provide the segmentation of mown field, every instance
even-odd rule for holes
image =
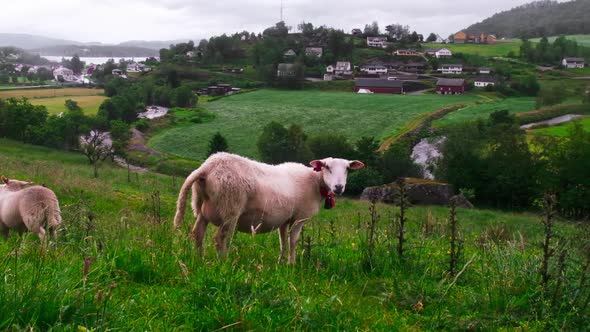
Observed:
[[[99,108],[102,103],[108,97],[95,95],[96,96],[77,96],[61,97],[41,98],[31,99],[30,102],[35,105],[41,105],[45,106],[50,114],[58,114],[64,112],[66,109],[65,105],[65,101],[69,99],[76,101],[86,114],[91,115],[97,113]]]
[[[472,103],[481,98],[473,95],[442,96],[436,95],[413,96],[391,95],[363,95],[339,92],[259,90],[254,92],[223,98],[217,101],[205,104],[203,107],[216,114],[216,119],[207,123],[178,126],[161,132],[153,137],[149,142],[150,147],[174,155],[197,160],[205,157],[210,138],[218,131],[227,139],[231,151],[248,156],[257,156],[256,142],[264,126],[273,120],[287,126],[294,124],[301,125],[308,135],[316,135],[327,131],[341,133],[354,141],[362,136],[373,136],[381,140],[393,135],[413,119],[448,105]]]
[[[396,255],[392,221],[398,210],[390,206],[377,204],[379,218],[372,230],[373,246],[369,240],[369,203],[340,198],[335,209],[323,211],[306,227],[296,266],[277,264],[279,242],[276,234],[257,235],[239,234],[233,242],[228,259],[218,260],[207,233],[205,257],[197,258],[192,241],[186,235],[191,222],[187,216],[182,232],[171,231],[174,202],[181,180],[150,173],[133,175],[128,183],[126,171],[108,166],[101,167],[99,180],[92,178],[92,171],[83,156],[0,140],[0,164],[5,175],[35,181],[55,190],[60,200],[64,222],[56,240],[44,251],[36,237],[30,234],[0,240],[0,330],[149,330],[351,330],[371,331],[480,330],[589,330],[589,308],[581,305],[589,293],[588,288],[577,288],[584,259],[579,247],[589,240],[588,232],[577,223],[560,221],[554,230],[557,236],[570,239],[563,276],[551,280],[546,291],[541,290],[540,279],[542,226],[536,214],[499,212],[491,210],[459,210],[457,215],[462,241],[455,277],[447,275],[450,246],[448,235],[447,207],[412,207],[408,212],[405,259]]]
[[[428,43],[424,44],[424,48],[448,48],[451,52],[456,53],[473,54],[486,57],[507,56],[512,51],[515,55],[519,54],[520,40],[507,40],[505,41],[498,41],[495,45],[479,44],[473,44],[469,43],[465,44],[444,44]]]
[[[29,99],[32,104],[45,106],[50,114],[58,114],[65,111],[65,100],[70,99],[76,101],[81,108],[88,114],[97,114],[100,105],[107,97],[104,96],[104,89],[64,88],[62,89],[17,89],[0,91],[0,98],[18,98],[25,97]]]
[[[577,45],[583,46],[590,47],[590,34],[580,34],[576,35],[567,35],[565,36],[567,39],[574,40],[579,44]],[[553,43],[554,41],[558,36],[553,36],[547,38],[549,42]],[[539,42],[541,38],[535,38],[530,40],[533,42]]]
[[[474,121],[478,119],[487,119],[491,113],[501,110],[508,110],[514,114],[530,111],[535,109],[535,98],[531,97],[519,97],[517,98],[509,98],[492,101],[481,101],[451,113],[440,119],[433,122],[433,126],[438,127],[445,126],[451,124],[469,121]]]

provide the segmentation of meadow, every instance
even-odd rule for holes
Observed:
[[[277,263],[279,243],[276,234],[256,235],[238,234],[225,261],[216,257],[208,232],[205,257],[197,258],[193,243],[187,236],[191,218],[187,217],[180,233],[171,230],[175,199],[182,180],[152,173],[134,174],[128,182],[126,171],[106,164],[100,168],[100,178],[94,180],[90,166],[82,155],[0,140],[0,162],[4,175],[36,181],[54,190],[60,199],[64,221],[57,238],[45,250],[32,233],[0,240],[0,330],[176,330],[358,330],[362,331],[393,330],[586,330],[590,329],[588,299],[590,292],[580,276],[587,261],[581,248],[590,240],[587,225],[561,220],[555,225],[555,236],[562,241],[571,239],[559,252],[566,249],[565,264],[551,261],[552,278],[546,289],[540,286],[539,270],[542,263],[543,226],[537,213],[512,213],[483,209],[458,209],[457,218],[460,233],[455,275],[448,275],[450,255],[448,212],[447,207],[411,207],[408,212],[404,258],[397,256],[394,235],[398,208],[377,203],[375,218],[370,218],[369,203],[347,198],[338,199],[336,209],[324,210],[306,226],[295,267]]]
[[[519,97],[517,98],[509,98],[498,100],[483,102],[485,101],[480,101],[453,112],[440,119],[433,122],[433,126],[438,127],[469,121],[474,121],[478,119],[487,119],[491,113],[501,110],[508,110],[513,114],[517,114],[523,112],[527,112],[535,109],[535,98],[531,97]]]
[[[559,125],[536,129],[529,131],[529,134],[538,135],[544,135],[561,137],[565,137],[569,135],[573,123],[564,123]],[[590,118],[586,117],[581,119],[574,121],[582,125],[582,126],[586,132],[590,132]]]
[[[566,38],[571,40],[575,40],[578,44],[578,45],[583,46],[590,47],[590,34],[580,34],[576,35],[565,35]],[[547,38],[550,43],[553,43],[558,36],[553,36]],[[534,39],[529,39],[533,42],[539,42],[541,38],[532,38]]]
[[[20,89],[4,90],[0,91],[0,98],[20,98],[25,97],[29,99],[32,104],[45,106],[50,114],[56,115],[65,111],[65,100],[71,99],[77,102],[80,107],[84,110],[87,115],[92,115],[97,113],[100,105],[107,97],[104,96],[104,89],[74,88],[52,89],[46,88],[42,89]]]
[[[506,40],[504,41],[497,41],[497,43],[492,45],[482,44],[474,44],[470,43],[462,44],[453,44],[455,43],[444,44],[428,43],[424,44],[424,48],[448,48],[451,52],[456,53],[472,54],[487,57],[502,57],[506,56],[511,52],[517,55],[519,54],[520,40]]]
[[[287,126],[294,124],[301,125],[308,136],[321,134],[326,130],[342,134],[354,141],[362,136],[374,136],[380,141],[394,135],[413,119],[446,106],[460,104],[469,104],[481,98],[473,95],[440,96],[436,95],[411,96],[395,95],[363,95],[341,92],[302,91],[259,90],[258,91],[232,96],[208,103],[202,106],[216,115],[215,119],[208,123],[179,125],[156,134],[149,142],[149,147],[180,157],[199,160],[205,157],[210,138],[218,131],[227,139],[231,151],[253,157],[257,156],[256,141],[263,127],[273,120]]]

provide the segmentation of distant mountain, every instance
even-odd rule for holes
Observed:
[[[559,3],[555,1],[544,0],[532,2],[528,4],[513,8],[510,10],[497,13],[481,22],[472,25],[464,30],[468,33],[481,33],[494,34],[500,37],[514,38],[523,37],[530,38],[535,37],[574,34],[590,34],[590,20],[589,16],[590,10],[590,0],[577,0]]]
[[[26,34],[0,33],[0,46],[11,46],[24,49],[28,49],[41,48],[45,47],[58,45],[77,44],[82,44],[74,41],[52,38],[42,36]]]
[[[162,48],[169,48],[170,45],[179,43],[188,42],[188,40],[182,40],[178,39],[180,40],[160,41],[150,41],[138,40],[134,40],[123,42],[118,44],[118,46],[130,46],[158,50]]]
[[[31,49],[30,52],[51,56],[72,56],[76,54],[82,57],[140,57],[159,56],[158,50],[131,46],[107,45],[58,45],[56,46],[52,46],[34,49]]]

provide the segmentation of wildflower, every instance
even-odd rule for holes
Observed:
[[[449,254],[451,254],[451,250],[449,249],[447,252],[447,254],[451,255]]]
[[[354,242],[351,244],[352,248],[352,249],[356,249],[356,244]]]

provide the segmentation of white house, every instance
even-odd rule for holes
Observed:
[[[59,67],[53,71],[53,75],[55,80],[60,82],[67,81],[75,81],[76,79],[72,70],[64,67]]]
[[[322,47],[307,47],[306,46],[305,51],[306,56],[310,57],[321,58],[323,54],[323,50]]]
[[[386,47],[387,37],[384,37],[381,36],[377,37],[367,37],[367,46],[370,47],[382,48]]]
[[[449,49],[445,48],[440,48],[434,54],[436,58],[448,58],[452,57],[452,53]]]
[[[576,68],[584,68],[585,64],[585,62],[584,58],[570,57],[566,57],[562,60],[562,64],[565,68],[569,69]]]
[[[443,74],[461,74],[463,69],[463,65],[461,64],[443,64],[439,66],[438,71],[442,73]]]
[[[352,75],[352,67],[351,63],[346,61],[341,61],[343,62],[338,62],[334,65],[328,65],[325,72],[339,76],[344,75]]]
[[[496,82],[492,77],[485,75],[487,76],[480,76],[475,78],[474,81],[474,86],[477,87],[485,87],[489,85],[494,86]]]
[[[436,34],[436,41],[435,39],[434,43],[445,43],[445,44],[449,42],[450,41],[446,38],[442,38],[440,35]]]
[[[365,65],[360,67],[360,71],[365,73],[368,74],[387,74],[388,72],[388,68],[382,65]]]
[[[283,53],[284,57],[295,57],[297,55],[295,51],[293,49],[289,49]]]
[[[481,74],[490,74],[491,72],[490,68],[485,67],[482,67],[478,68],[478,73]]]

